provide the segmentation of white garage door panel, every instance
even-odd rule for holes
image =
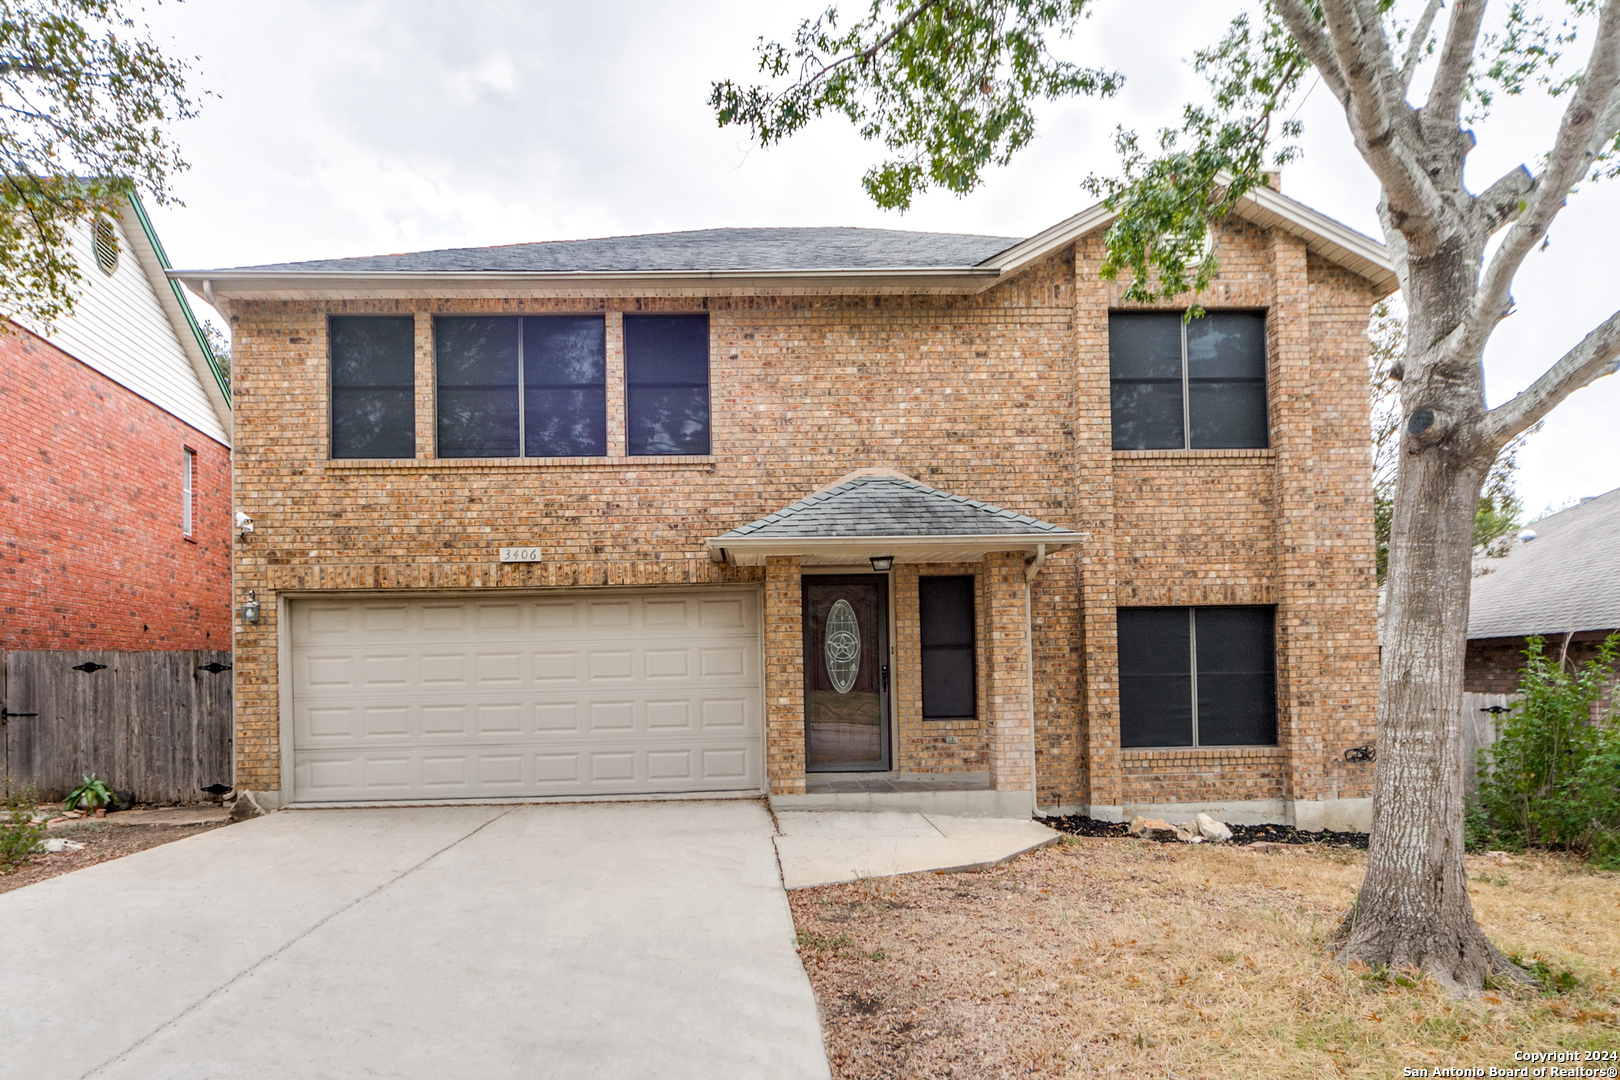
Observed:
[[[761,787],[762,678],[757,599],[748,592],[709,590],[601,596],[553,596],[519,599],[294,601],[290,611],[294,780],[297,798],[316,801],[752,789]]]

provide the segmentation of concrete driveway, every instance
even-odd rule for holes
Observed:
[[[61,1078],[468,1077],[829,1077],[814,998],[794,948],[794,930],[772,847],[772,822],[759,802],[503,806],[290,811],[204,834],[0,895],[0,1077],[34,1080]]]

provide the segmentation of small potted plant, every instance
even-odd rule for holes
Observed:
[[[64,808],[68,810],[82,809],[93,812],[96,817],[105,817],[108,807],[116,801],[115,794],[106,783],[97,778],[96,773],[83,776],[80,785],[73,790],[64,802]]]

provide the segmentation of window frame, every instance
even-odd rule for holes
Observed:
[[[513,461],[553,461],[586,458],[593,460],[606,460],[613,457],[611,411],[608,407],[608,396],[612,380],[608,358],[607,331],[607,313],[600,311],[578,312],[510,313],[506,312],[434,312],[431,317],[431,335],[433,386],[433,415],[435,459],[446,461],[492,460]],[[440,379],[440,346],[439,324],[442,319],[512,319],[516,324],[517,358],[515,389],[517,400],[517,455],[444,455],[440,433],[442,390]],[[594,319],[600,322],[602,346],[602,453],[596,454],[532,455],[527,453],[528,391],[525,362],[525,320],[566,319]]]
[[[1126,744],[1123,692],[1119,718],[1120,747],[1124,752],[1139,751],[1157,752],[1199,750],[1274,749],[1281,745],[1281,713],[1277,693],[1277,610],[1275,605],[1163,605],[1137,608],[1116,608],[1116,644],[1118,613],[1133,610],[1184,610],[1188,617],[1187,639],[1190,700],[1190,744]],[[1222,608],[1263,609],[1268,611],[1271,631],[1270,650],[1270,685],[1272,741],[1245,743],[1205,743],[1200,740],[1199,721],[1199,703],[1200,693],[1198,659],[1197,612],[1201,610],[1218,610]],[[1123,674],[1116,647],[1116,680],[1120,681]]]
[[[326,458],[327,462],[410,461],[420,457],[422,450],[418,429],[419,409],[416,362],[417,348],[415,316],[384,312],[353,314],[340,312],[327,314],[325,322],[327,411]],[[411,414],[409,429],[411,444],[411,454],[385,457],[353,455],[338,455],[337,450],[337,401],[339,388],[336,383],[336,365],[333,353],[333,323],[340,319],[346,320],[375,319],[411,320],[411,361],[409,395]],[[406,389],[401,386],[389,386],[395,390]],[[355,388],[343,387],[344,391]]]
[[[1258,447],[1194,447],[1191,402],[1192,375],[1190,369],[1187,310],[1168,311],[1156,309],[1110,309],[1108,314],[1112,339],[1112,320],[1117,316],[1175,315],[1180,321],[1181,406],[1182,442],[1181,447],[1121,447],[1113,444],[1112,388],[1117,384],[1112,370],[1113,344],[1110,339],[1110,392],[1111,449],[1116,452],[1167,452],[1236,449],[1271,449],[1270,430],[1271,411],[1270,404],[1271,376],[1269,368],[1269,346],[1262,358],[1264,372],[1260,381],[1263,391],[1261,398],[1265,444]],[[1259,315],[1262,323],[1262,341],[1268,341],[1270,312],[1266,309],[1237,307],[1206,310],[1206,315]]]
[[[948,722],[975,721],[979,719],[979,680],[978,675],[979,615],[978,582],[975,574],[920,574],[917,578],[917,627],[919,715],[924,722]],[[930,649],[962,649],[961,645],[929,645],[925,643],[922,591],[925,583],[952,580],[966,583],[968,610],[967,624],[969,640],[966,646],[969,658],[967,699],[971,710],[965,714],[948,714],[931,715],[928,710],[928,688],[927,668]]]
[[[715,435],[715,414],[713,406],[713,378],[714,340],[713,320],[709,311],[628,311],[621,314],[620,334],[623,378],[622,382],[624,451],[627,457],[657,458],[678,457],[705,457],[714,455]],[[650,384],[633,382],[631,375],[631,354],[629,325],[636,320],[650,318],[703,320],[704,328],[704,402],[706,425],[706,447],[700,451],[687,451],[672,453],[637,451],[632,446],[634,435],[634,415],[632,405],[632,390]],[[692,386],[680,382],[665,388]]]
[[[182,537],[193,537],[195,533],[196,463],[197,452],[189,446],[182,446],[183,471],[182,504]]]

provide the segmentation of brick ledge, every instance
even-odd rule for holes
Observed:
[[[376,471],[442,469],[446,470],[493,469],[608,468],[685,467],[714,465],[720,460],[716,455],[530,458],[439,458],[391,459],[326,459],[320,464],[328,471]]]
[[[1210,758],[1245,758],[1259,760],[1278,760],[1287,756],[1283,747],[1262,747],[1203,747],[1121,748],[1119,752],[1123,758],[1175,757],[1186,756]]]
[[[1267,448],[1263,449],[1198,449],[1114,450],[1113,455],[1116,462],[1136,464],[1175,464],[1208,460],[1242,460],[1253,462],[1275,463],[1276,450]]]

